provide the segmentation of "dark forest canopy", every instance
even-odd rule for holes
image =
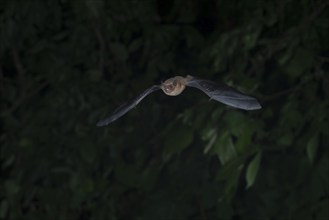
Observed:
[[[1,94],[0,179],[0,219],[155,219],[159,220],[180,219],[233,219],[328,219],[329,195],[329,120],[329,3],[324,0],[235,1],[223,0],[160,1],[84,0],[75,1],[61,0],[5,0],[0,2],[0,90]],[[206,95],[190,88],[175,98],[159,93],[150,95],[124,117],[106,127],[96,127],[97,121],[120,105],[154,84],[158,84],[173,76],[187,74],[229,85],[260,100],[263,108],[252,112],[234,109],[209,99]]]

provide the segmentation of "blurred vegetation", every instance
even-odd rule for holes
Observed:
[[[0,219],[137,219],[141,220],[198,219],[328,219],[329,195],[328,112],[329,106],[329,13],[328,0],[233,1],[225,0],[175,0],[161,1],[81,0],[77,1],[59,0],[3,0],[0,4],[0,87],[1,91],[0,206]],[[193,89],[186,90],[182,95],[172,98],[160,92],[150,95],[135,109],[108,127],[95,127],[96,122],[126,100],[133,97],[148,87],[172,76],[188,74],[225,83],[259,98],[263,106],[263,110],[248,112],[231,108],[213,101],[209,101],[207,96]]]

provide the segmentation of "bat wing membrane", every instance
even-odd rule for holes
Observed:
[[[160,89],[161,88],[157,85],[154,85],[146,90],[138,96],[135,98],[123,104],[116,109],[114,111],[110,116],[104,119],[99,121],[97,124],[97,126],[105,126],[113,122],[125,114],[133,108],[137,106],[139,103],[141,101],[147,96],[151,93]]]
[[[210,97],[210,98],[230,106],[233,107],[246,110],[254,110],[261,109],[261,106],[257,99],[253,97],[244,94],[228,86],[224,85],[220,85],[208,80],[206,80],[195,78],[193,78],[187,82],[187,86],[193,87],[198,89],[202,91]]]

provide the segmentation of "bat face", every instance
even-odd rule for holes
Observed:
[[[154,92],[161,89],[166,95],[172,96],[176,96],[182,93],[186,86],[197,88],[203,92],[207,95],[213,100],[223,103],[232,107],[241,109],[246,110],[256,110],[262,108],[260,104],[256,98],[246,95],[228,86],[222,86],[212,81],[196,78],[188,75],[185,77],[177,76],[169,79],[164,82],[160,85],[154,85],[149,88],[135,98],[118,107],[110,116],[98,122],[96,126],[104,126],[109,124],[113,122],[119,118],[138,105],[145,97]]]
[[[185,78],[178,76],[171,78],[167,80],[161,84],[161,88],[165,94],[169,95],[170,96],[176,96],[182,93],[185,88],[185,83],[186,85]]]

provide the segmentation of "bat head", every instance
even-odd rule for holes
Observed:
[[[172,78],[171,78],[167,80],[161,84],[161,88],[165,94],[169,95],[170,96],[176,96],[180,94],[185,88],[185,82],[183,77],[177,76]]]

